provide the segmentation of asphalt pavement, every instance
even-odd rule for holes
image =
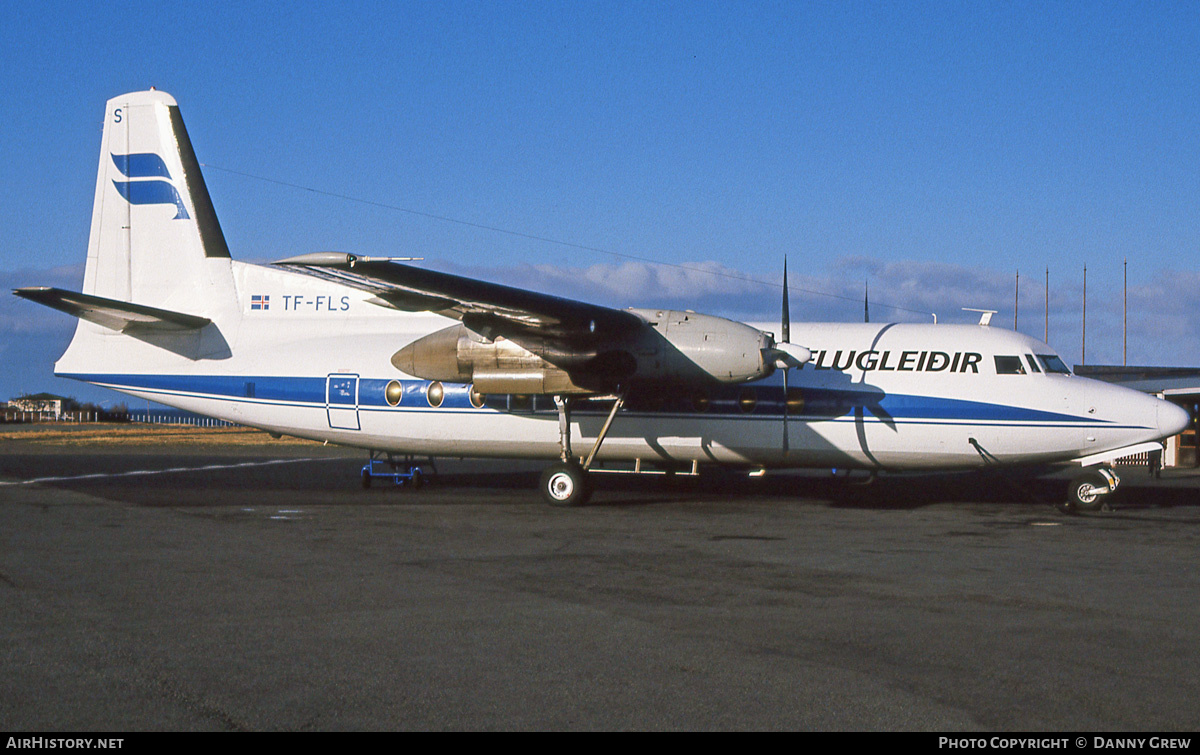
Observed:
[[[359,483],[360,452],[317,445],[46,444],[9,439],[0,452],[0,720],[11,730],[802,730],[1024,731],[1029,730],[1190,730],[1200,718],[1200,575],[1200,475],[1168,471],[1161,480],[1130,468],[1110,512],[1070,517],[1054,509],[1064,482],[975,474],[882,478],[867,487],[815,473],[748,478],[734,473],[689,479],[603,477],[589,506],[562,510],[542,503],[535,488],[539,467],[528,463],[439,460],[430,484],[418,491]]]

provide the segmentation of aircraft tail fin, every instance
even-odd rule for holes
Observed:
[[[234,293],[227,246],[178,107],[171,95],[153,90],[120,95],[107,102],[84,281],[83,294],[186,312],[204,309],[204,303]]]

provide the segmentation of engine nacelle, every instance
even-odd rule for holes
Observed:
[[[472,383],[481,393],[548,394],[589,394],[612,391],[632,383],[662,383],[694,385],[747,382],[772,374],[776,360],[768,354],[775,345],[770,335],[742,323],[708,315],[667,310],[629,310],[645,321],[643,326],[621,335],[567,347],[563,341],[534,335],[487,338],[459,323],[410,343],[391,357],[392,364],[403,372],[425,379],[445,382]]]
[[[771,335],[750,326],[724,318],[687,311],[629,309],[645,321],[653,336],[647,333],[640,334],[635,352],[638,362],[637,377],[687,383],[713,381],[724,383],[742,383],[769,376],[775,370],[775,363],[765,352],[775,346]]]

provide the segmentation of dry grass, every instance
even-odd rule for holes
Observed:
[[[24,426],[20,430],[0,431],[0,442],[8,440],[47,445],[131,444],[150,445],[163,443],[197,445],[211,444],[224,446],[239,445],[321,445],[317,442],[285,436],[277,440],[264,431],[242,427],[218,427],[206,428],[181,425],[128,424],[124,425],[99,424],[51,426],[42,425]]]

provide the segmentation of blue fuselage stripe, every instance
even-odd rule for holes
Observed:
[[[345,398],[357,382],[357,408],[366,411],[441,411],[473,408],[468,385],[445,384],[441,406],[431,407],[425,396],[430,381],[400,380],[404,394],[395,408],[386,401],[385,390],[391,380],[337,375],[328,377],[100,374],[64,374],[60,376],[114,388],[157,394],[265,404],[324,407],[330,404],[327,389],[331,383],[340,395],[333,398],[332,403],[354,409],[354,400]],[[941,397],[822,389],[803,389],[804,407],[795,417],[809,421],[856,420],[856,413],[882,422],[902,424],[1013,423],[1029,426],[1099,425],[1116,426],[1097,419],[1016,406]],[[714,391],[703,414],[692,409],[690,399],[677,399],[646,407],[633,400],[628,407],[628,414],[678,417],[745,418],[779,416],[783,410],[782,391],[776,386],[734,386]],[[751,412],[743,409],[748,389],[756,399]],[[489,397],[487,407],[503,410],[507,408],[494,400],[500,397]]]

